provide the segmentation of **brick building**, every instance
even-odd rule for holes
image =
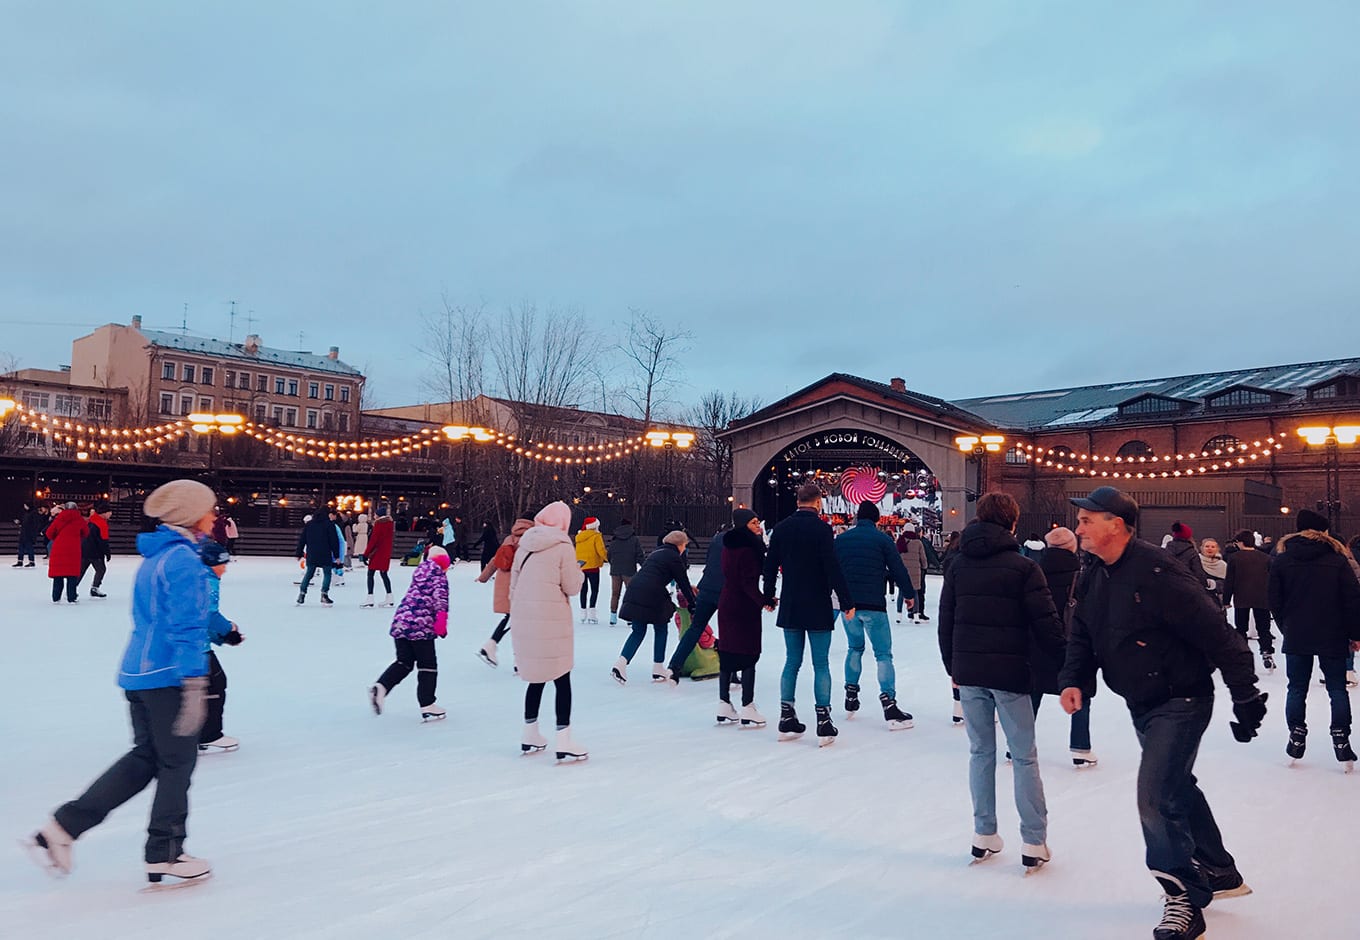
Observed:
[[[124,422],[128,413],[126,389],[72,385],[70,369],[51,370],[31,368],[18,370],[0,375],[0,398],[10,398],[24,407],[27,411],[87,426],[118,426]],[[21,427],[17,424],[6,426],[0,437],[0,451],[53,456],[68,456],[69,447],[30,427]]]

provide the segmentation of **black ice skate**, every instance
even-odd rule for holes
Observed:
[[[778,726],[779,740],[784,741],[798,739],[806,730],[806,726],[798,720],[794,706],[789,703],[781,703],[781,718]]]
[[[327,607],[333,606],[333,601],[324,591],[320,596],[320,606]]]
[[[105,598],[108,596],[96,587],[92,587],[89,593],[91,597],[96,598]]]
[[[879,697],[884,713],[884,717],[890,731],[911,729],[914,725],[912,715],[901,710],[894,699],[890,698],[886,693],[881,693]]]
[[[1287,754],[1291,760],[1291,765],[1305,755],[1307,730],[1305,726],[1290,728],[1289,739],[1286,748]]]
[[[860,702],[858,697],[860,689],[859,685],[846,683],[845,688],[845,701],[844,706],[847,719],[852,719],[860,707]]]
[[[1164,912],[1162,920],[1154,930],[1153,936],[1154,940],[1201,940],[1205,935],[1206,927],[1202,911],[1191,902],[1182,883],[1177,879],[1164,875],[1157,878],[1167,892],[1164,901]]]
[[[1276,670],[1276,666],[1273,652],[1262,652],[1262,661],[1263,669],[1268,673],[1274,673]]]
[[[829,707],[818,706],[815,710],[817,721],[818,747],[825,747],[833,744],[838,734],[838,730],[832,721]]]
[[[1224,871],[1213,871],[1194,861],[1195,868],[1208,884],[1213,893],[1213,899],[1218,900],[1248,895],[1252,893],[1252,889],[1246,884],[1242,876],[1235,868]]]
[[[1349,728],[1331,728],[1331,734],[1337,760],[1341,762],[1345,773],[1352,773],[1357,758],[1349,740]]]

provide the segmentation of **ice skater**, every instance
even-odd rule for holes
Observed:
[[[414,573],[411,584],[395,612],[390,632],[397,656],[369,690],[370,703],[376,715],[382,715],[386,695],[415,669],[417,673],[417,699],[423,721],[443,719],[447,712],[436,703],[437,663],[435,640],[446,636],[449,604],[447,571],[452,561],[445,549],[435,546],[427,550],[425,559]]]
[[[305,562],[305,568],[296,602],[299,607],[305,603],[306,594],[312,579],[318,569],[323,573],[320,599],[321,606],[333,606],[329,596],[334,560],[339,554],[339,537],[337,528],[334,523],[334,510],[328,513],[318,509],[315,514],[308,518],[297,542],[295,554],[300,563]]]
[[[101,502],[91,507],[87,521],[87,532],[82,544],[82,558],[81,571],[76,584],[83,579],[85,572],[92,567],[94,571],[94,578],[88,595],[93,598],[104,598],[108,596],[100,590],[106,574],[106,563],[111,559],[108,522],[109,504]]]
[[[395,530],[395,523],[386,505],[379,505],[367,541],[365,559],[367,570],[367,596],[361,607],[368,608],[374,607],[375,574],[381,578],[386,592],[386,597],[381,606],[392,607],[394,603],[389,573]]]
[[[237,646],[246,639],[237,626],[220,613],[220,582],[231,559],[230,553],[222,544],[212,539],[207,539],[200,544],[200,557],[211,573],[208,583],[208,634],[211,644]],[[205,721],[199,735],[199,753],[223,753],[238,750],[240,740],[223,734],[223,725],[227,686],[227,677],[214,651],[209,647],[207,653],[209,663]]]
[[[504,615],[488,640],[477,652],[478,658],[493,668],[498,666],[497,652],[499,643],[510,629],[510,572],[520,539],[534,524],[532,520],[521,518],[515,521],[509,536],[499,544],[477,579],[479,583],[484,583],[494,577],[493,602],[493,612]]]
[[[599,531],[600,525],[598,518],[591,516],[585,518],[582,528],[576,533],[575,546],[577,560],[583,571],[584,579],[580,594],[581,623],[598,623],[596,609],[600,583],[600,571],[607,559],[607,553],[603,537]]]
[[[733,723],[747,729],[765,728],[766,720],[754,704],[755,668],[761,655],[762,615],[766,603],[759,587],[765,552],[762,525],[753,511],[743,508],[733,512],[733,527],[721,535],[721,546],[710,545],[709,552],[719,554],[724,578],[717,605],[721,631],[717,643],[720,666],[718,724]],[[731,687],[736,673],[741,675],[741,711],[737,712],[731,701]]]
[[[626,668],[644,640],[649,624],[655,630],[652,681],[663,682],[673,675],[665,660],[669,624],[677,609],[668,586],[674,582],[690,610],[694,610],[697,600],[688,578],[688,568],[685,554],[689,537],[681,530],[674,530],[663,537],[663,544],[648,557],[631,581],[620,610],[620,617],[630,625],[631,633],[624,643],[619,657],[611,670],[612,677],[621,684],[627,683]]]
[[[60,511],[53,509],[53,518],[44,533],[49,541],[48,566],[49,577],[52,581],[52,603],[60,603],[64,587],[67,603],[77,603],[79,581],[83,556],[82,544],[87,532],[88,526],[74,502],[67,502]]]
[[[198,754],[198,741],[206,710],[209,586],[210,573],[199,556],[197,539],[212,532],[215,496],[207,486],[192,480],[175,480],[154,490],[145,500],[144,513],[160,522],[154,531],[138,535],[137,548],[144,558],[135,577],[132,595],[133,629],[125,652],[118,681],[129,704],[135,746],[102,774],[80,797],[63,805],[27,842],[35,859],[55,875],[68,875],[73,869],[73,842],[155,781],[144,853],[147,880],[159,884],[167,875],[185,882],[206,879],[212,870],[208,861],[186,854],[188,790]]]

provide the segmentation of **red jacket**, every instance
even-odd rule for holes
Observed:
[[[48,574],[49,578],[64,577],[77,577],[81,574],[82,560],[82,542],[87,530],[87,524],[79,510],[67,508],[61,511],[53,520],[46,530],[46,536],[51,542],[49,551]]]
[[[368,542],[366,553],[367,566],[370,570],[385,571],[389,570],[395,528],[395,524],[390,516],[384,516],[376,519],[373,523]]]

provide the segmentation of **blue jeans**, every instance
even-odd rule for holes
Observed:
[[[1137,803],[1146,846],[1146,865],[1154,875],[1165,873],[1182,881],[1193,904],[1203,909],[1212,901],[1212,891],[1204,875],[1193,861],[1214,872],[1235,871],[1235,859],[1227,852],[1211,810],[1192,772],[1201,739],[1213,716],[1213,697],[1177,698],[1131,717],[1142,751],[1137,781]]]
[[[1047,815],[1045,798],[1037,760],[1035,737],[1035,711],[1030,695],[973,686],[960,686],[960,699],[970,745],[969,782],[974,811],[974,832],[979,835],[992,835],[997,833],[996,800],[996,721],[998,717],[1011,754],[1016,806],[1020,817],[1022,841],[1027,845],[1043,845],[1046,841]]]
[[[620,655],[629,663],[640,647],[646,634],[649,624],[642,622],[630,623],[631,632],[624,644]],[[664,663],[667,643],[667,633],[668,623],[659,623],[652,625],[655,630],[653,664],[659,664]]]
[[[328,594],[332,577],[332,564],[316,565],[308,563],[300,585],[300,593],[305,595],[316,570],[322,571],[322,579],[321,594]]]
[[[860,679],[866,636],[872,645],[877,667],[877,680],[880,692],[886,694],[891,699],[895,699],[895,673],[892,657],[892,637],[887,612],[857,609],[855,618],[845,622],[848,646],[845,668],[845,681],[847,685],[857,685]]]
[[[1306,701],[1312,677],[1314,656],[1309,655],[1285,654],[1288,683],[1285,710],[1286,723],[1291,728],[1299,727],[1306,728]],[[1324,657],[1318,656],[1317,660],[1324,678],[1331,705],[1331,727],[1350,729],[1352,717],[1349,696],[1345,683],[1346,661],[1344,657]]]
[[[781,677],[781,703],[795,704],[797,678],[804,656],[805,643],[810,646],[814,673],[814,702],[817,707],[830,707],[831,677],[829,663],[829,650],[832,630],[812,631],[794,628],[784,628],[786,660]]]

